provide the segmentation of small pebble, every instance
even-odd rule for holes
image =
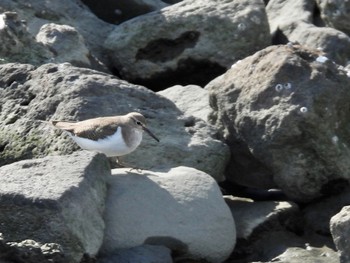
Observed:
[[[320,56],[318,57],[317,57],[316,61],[322,63],[324,63],[329,60],[326,56]]]

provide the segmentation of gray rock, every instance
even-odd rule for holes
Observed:
[[[318,237],[318,241],[314,241],[309,239],[298,236],[290,232],[284,231],[268,231],[266,235],[255,242],[251,250],[252,255],[247,262],[254,262],[258,261],[267,262],[296,263],[302,262],[313,263],[317,262],[322,263],[339,263],[339,258],[337,254],[328,244],[324,243],[322,238]]]
[[[207,121],[207,118],[211,110],[209,103],[209,95],[208,91],[204,89],[199,86],[194,85],[190,85],[186,86],[177,85],[158,92],[158,94],[162,95],[170,100],[186,115],[192,115],[205,121]]]
[[[91,255],[97,254],[103,239],[104,222],[102,216],[106,192],[105,178],[110,172],[107,158],[100,154],[94,154],[87,151],[66,156],[54,156],[38,159],[22,161],[0,167],[0,197],[1,201],[0,226],[0,232],[5,240],[20,240],[31,239],[39,243],[57,243],[62,247],[66,262],[80,262],[84,253]]]
[[[28,30],[34,39],[42,26],[49,23],[68,25],[73,27],[82,35],[86,42],[86,44],[91,53],[104,63],[107,61],[102,48],[103,41],[108,35],[111,30],[113,30],[114,26],[99,19],[85,6],[81,2],[80,0],[66,0],[49,2],[45,0],[33,0],[29,3],[27,2],[7,0],[2,0],[0,3],[0,10],[11,11],[17,12],[21,20],[25,20]]]
[[[295,247],[288,247],[285,252],[278,256],[272,259],[271,262],[288,263],[301,263],[299,262],[308,263],[339,263],[339,258],[336,252],[330,248],[324,247],[320,248],[316,247],[306,246],[305,248]]]
[[[277,0],[272,0],[267,3],[266,10],[269,21],[271,32],[275,41],[280,44],[285,44],[289,41],[293,42],[297,42],[310,48],[323,50],[326,56],[340,64],[344,64],[350,59],[350,37],[344,33],[333,28],[325,27],[319,27],[313,24],[314,18],[313,11],[314,13],[315,2],[306,0],[287,0],[283,1]]]
[[[145,170],[140,173],[130,171],[126,169],[114,169],[109,180],[109,190],[106,204],[105,219],[106,226],[104,243],[101,249],[101,253],[113,253],[114,249],[129,248],[144,244],[154,244],[167,246],[174,251],[181,251],[181,256],[189,256],[193,258],[202,258],[212,262],[223,262],[230,254],[235,244],[235,228],[233,219],[230,211],[222,198],[219,187],[213,179],[205,173],[189,167],[177,167],[164,172],[154,172]]]
[[[133,111],[140,111],[148,118],[148,127],[161,139],[160,144],[145,134],[141,145],[137,150],[123,159],[125,163],[133,167],[154,169],[182,165],[191,166],[208,173],[219,181],[223,180],[225,167],[229,158],[228,146],[215,138],[217,130],[200,120],[183,116],[173,103],[161,96],[140,86],[133,85],[109,75],[88,69],[74,67],[68,64],[48,64],[35,68],[28,65],[12,64],[0,65],[0,165],[23,159],[38,157],[50,154],[66,154],[79,149],[70,138],[48,125],[36,120],[82,120],[100,116],[120,115]]]
[[[349,19],[350,13],[350,1],[336,0],[331,1],[327,0],[316,0],[316,2],[320,11],[321,15],[321,17],[327,26],[335,28],[349,35],[350,35],[350,23]]]
[[[114,252],[110,255],[104,258],[98,260],[97,263],[130,263],[134,262],[141,263],[173,263],[171,255],[171,251],[168,247],[160,246],[149,245],[145,244],[127,249],[121,249]]]
[[[263,3],[259,0],[250,1],[246,0],[225,1],[213,0],[207,1],[197,0],[195,1],[184,1],[179,3],[125,22],[117,27],[109,36],[105,42],[105,47],[109,52],[113,65],[118,71],[122,77],[129,81],[138,83],[155,88],[163,88],[178,84],[184,85],[191,84],[203,85],[216,76],[223,73],[233,62],[246,56],[270,44],[269,28]]]
[[[49,60],[53,55],[44,45],[35,42],[35,40],[28,32],[25,23],[18,18],[18,14],[14,12],[6,12],[0,15],[0,39],[1,43],[0,48],[0,63],[16,62],[29,63],[33,64],[38,65],[45,62]]]
[[[319,54],[298,46],[292,46],[287,45],[269,47],[241,61],[223,75],[212,81],[206,87],[210,93],[210,102],[214,112],[210,116],[210,121],[218,127],[223,137],[231,147],[232,160],[228,169],[229,179],[237,183],[260,188],[280,188],[291,198],[302,202],[306,202],[324,195],[337,193],[342,184],[346,184],[350,178],[349,150],[350,136],[347,124],[349,117],[344,109],[349,106],[350,96],[350,83],[345,71],[341,70],[333,63],[326,61]]]
[[[277,227],[281,227],[281,223],[287,224],[287,221],[291,221],[291,218],[295,217],[299,210],[297,205],[291,202],[266,201],[254,202],[253,200],[249,199],[236,198],[231,196],[225,196],[225,201],[229,206],[234,217],[237,231],[237,238],[240,238],[248,240],[254,231],[256,236],[259,229],[265,229],[267,225]]]
[[[350,233],[350,206],[346,206],[342,208],[342,209],[339,213],[332,217],[330,223],[331,232],[333,237],[334,242],[340,254],[340,262],[342,263],[346,263],[350,261],[349,237]]]
[[[68,62],[74,65],[78,66],[91,67],[90,57],[91,57],[90,53],[86,46],[83,38],[76,29],[70,26],[66,25],[61,25],[50,23],[42,26],[39,32],[36,36],[36,40],[49,48],[55,55],[54,59],[56,63]]]

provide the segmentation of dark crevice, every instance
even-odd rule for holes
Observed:
[[[5,148],[8,144],[8,142],[2,142],[0,145],[0,152],[2,152],[6,149]]]
[[[170,39],[162,38],[149,42],[146,47],[139,50],[136,55],[136,60],[148,60],[154,62],[165,62],[174,59],[183,53],[185,49],[194,47],[199,39],[200,33],[196,31],[187,31],[179,36],[178,38],[174,39]]]
[[[289,41],[286,35],[279,29],[277,29],[275,33],[272,37],[272,44],[275,45],[283,44],[287,44]]]
[[[319,8],[317,4],[315,2],[313,13],[313,24],[319,27],[324,27],[325,25],[325,24],[322,18],[321,17],[321,13]]]
[[[218,183],[224,195],[233,195],[238,197],[249,198],[250,198],[256,201],[266,201],[271,200],[286,201],[290,199],[280,190],[276,189],[272,191],[268,189],[261,189],[240,185],[226,180],[226,181]]]
[[[342,192],[346,189],[347,189],[349,185],[349,181],[345,179],[341,178],[337,178],[339,179],[334,179],[322,186],[321,193],[322,194],[325,196],[330,196],[341,193]]]
[[[33,99],[35,99],[36,95],[30,92],[29,92],[26,97],[26,98],[23,99],[20,103],[21,106],[28,106]]]
[[[132,83],[142,85],[154,91],[159,91],[172,86],[177,85],[191,85],[189,84],[198,85],[203,87],[209,82],[216,77],[225,73],[227,69],[223,67],[216,63],[205,60],[200,60],[186,59],[180,61],[176,70],[170,70],[166,72],[157,75],[153,75],[151,79],[144,79],[128,80]]]
[[[195,120],[193,117],[189,117],[185,120],[184,127],[191,127],[195,126],[196,121]]]
[[[136,3],[135,1],[125,0],[117,0],[119,1],[111,0],[98,0],[100,1],[92,0],[82,0],[83,3],[99,18],[104,21],[108,23],[115,24],[119,24],[134,17],[154,11],[154,8],[145,4],[141,5]]]

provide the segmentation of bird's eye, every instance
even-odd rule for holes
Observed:
[[[140,121],[136,121],[136,124],[140,126],[142,126],[142,123]]]

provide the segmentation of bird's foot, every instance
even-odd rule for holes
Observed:
[[[116,157],[115,163],[116,167],[114,168],[130,168],[129,172],[134,171],[132,170],[136,170],[138,172],[142,172],[142,169],[137,167],[133,167],[122,161],[121,162],[121,158],[120,157]]]

